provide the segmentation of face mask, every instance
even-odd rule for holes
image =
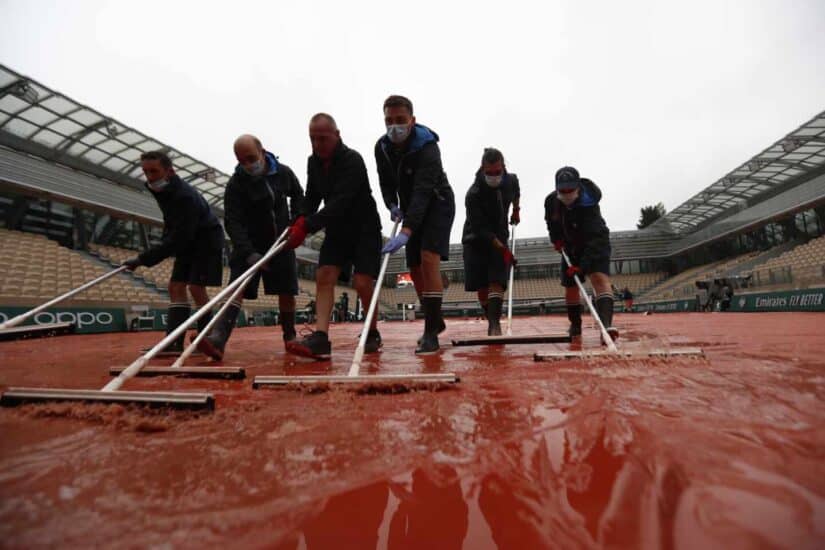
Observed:
[[[159,192],[168,186],[169,182],[167,179],[162,179],[154,182],[148,182],[148,185],[151,190],[155,192]]]
[[[265,166],[262,160],[258,160],[253,163],[249,165],[243,165],[243,168],[246,173],[252,176],[258,176],[264,173]]]
[[[404,142],[408,137],[410,132],[410,128],[406,125],[402,125],[391,125],[387,126],[387,135],[391,142],[395,144],[400,144]]]
[[[579,195],[579,190],[577,189],[573,192],[564,194],[559,192],[558,195],[559,200],[566,206],[569,207],[578,199]]]
[[[501,184],[503,179],[502,175],[494,176],[485,175],[485,180],[488,186],[492,188],[498,188]]]

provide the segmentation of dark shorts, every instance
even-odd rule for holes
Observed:
[[[610,274],[610,255],[611,251],[608,246],[601,254],[592,259],[587,271],[579,276],[582,283],[586,280],[586,276],[591,273],[599,273]],[[566,273],[567,265],[562,257],[561,264],[561,284],[565,287],[575,287],[576,283],[572,277],[568,277]],[[569,256],[574,265],[579,265],[579,257],[575,252]]]
[[[465,282],[465,291],[477,291],[484,288],[488,288],[491,283],[499,283],[506,289],[509,275],[502,256],[489,245],[480,245],[472,243],[463,245],[463,251]]]
[[[443,262],[449,259],[449,243],[451,230],[455,214],[455,200],[452,190],[448,189],[440,195],[433,195],[429,204],[422,223],[419,229],[413,233],[405,247],[406,255],[406,262],[408,267],[416,267],[421,265],[421,251],[425,250],[439,254]]]
[[[298,286],[296,260],[294,250],[283,251],[272,258],[268,263],[268,271],[260,270],[254,275],[244,290],[244,299],[253,300],[257,298],[261,279],[263,282],[265,295],[298,295]],[[230,263],[231,271],[230,282],[235,280],[243,274],[250,267],[244,259],[233,259]]]
[[[319,266],[327,265],[340,267],[342,271],[340,280],[344,282],[349,281],[349,273],[351,269],[357,274],[367,275],[376,279],[380,270],[382,239],[380,222],[377,218],[373,221],[362,223],[360,227],[355,229],[327,228],[324,240],[319,253]]]
[[[214,231],[209,231],[209,234],[196,238],[193,252],[189,254],[176,256],[170,280],[174,282],[180,282],[192,285],[222,287],[223,271],[223,229],[218,226]]]

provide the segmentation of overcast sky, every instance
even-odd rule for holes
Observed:
[[[239,133],[252,132],[305,182],[309,116],[322,110],[337,118],[345,142],[365,156],[375,197],[381,204],[373,153],[374,142],[384,132],[381,103],[392,92],[412,98],[418,121],[439,133],[445,169],[455,190],[458,206],[452,241],[459,241],[464,218],[463,199],[486,145],[502,149],[510,171],[518,173],[522,186],[522,220],[518,236],[544,236],[543,199],[552,189],[555,169],[569,163],[602,187],[604,216],[612,230],[634,229],[641,206],[663,201],[668,211],[825,108],[825,1],[597,2],[341,2],[129,2],[0,0],[0,61],[15,70],[229,173],[235,167],[231,143]]]

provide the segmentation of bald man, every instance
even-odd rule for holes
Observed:
[[[230,260],[231,280],[237,279],[269,250],[281,232],[288,227],[292,219],[302,210],[303,190],[293,171],[265,149],[257,137],[243,134],[234,142],[234,151],[238,164],[225,189],[224,205],[226,229],[232,243],[232,254]],[[247,284],[243,297],[252,300],[257,298],[259,283],[263,278],[265,294],[279,296],[279,314],[284,342],[295,340],[295,297],[298,293],[296,260],[294,250],[285,250],[271,259]],[[223,358],[225,346],[234,327],[242,304],[241,298],[228,307],[222,319],[217,322],[208,336],[200,342],[200,350],[218,361]]]
[[[331,115],[320,113],[310,118],[309,133],[313,152],[308,161],[307,193],[303,213],[291,227],[288,247],[296,247],[310,234],[325,228],[325,238],[320,251],[316,280],[317,319],[316,330],[304,339],[287,343],[287,350],[298,355],[323,360],[331,357],[331,343],[329,339],[329,324],[334,298],[335,282],[340,279],[348,282],[350,269],[354,270],[353,285],[365,308],[369,307],[376,278],[380,269],[381,225],[375,201],[372,196],[365,164],[360,154],[343,144],[336,122]],[[370,353],[377,352],[382,344],[374,319],[366,340],[365,352]]]

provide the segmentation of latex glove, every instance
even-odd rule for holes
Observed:
[[[552,242],[555,249],[557,252],[561,252],[563,250],[564,246],[564,241],[562,240],[557,240]]]
[[[395,222],[399,222],[403,221],[403,213],[398,205],[393,204],[390,208],[391,221]]]
[[[580,267],[574,265],[567,267],[566,273],[567,277],[572,279],[575,275],[581,275],[582,271]]]
[[[520,222],[520,209],[518,208],[513,208],[513,210],[510,219],[510,224],[513,225],[518,225]]]
[[[251,267],[253,265],[257,263],[263,256],[262,254],[255,252],[251,254],[246,258],[247,265]],[[269,271],[269,267],[268,263],[266,263],[260,267],[261,271]]]
[[[299,216],[291,226],[290,226],[286,244],[286,248],[291,250],[296,248],[302,244],[308,234],[306,227],[306,218],[303,216]]]
[[[382,249],[382,254],[391,254],[395,252],[408,243],[410,236],[404,232],[399,232],[396,236],[386,243]]]
[[[501,251],[502,256],[505,264],[506,269],[509,270],[511,266],[517,266],[517,261],[512,253],[508,248],[504,247]]]
[[[126,266],[129,271],[134,271],[138,267],[142,266],[142,263],[139,257],[134,257],[123,262],[121,266]]]

